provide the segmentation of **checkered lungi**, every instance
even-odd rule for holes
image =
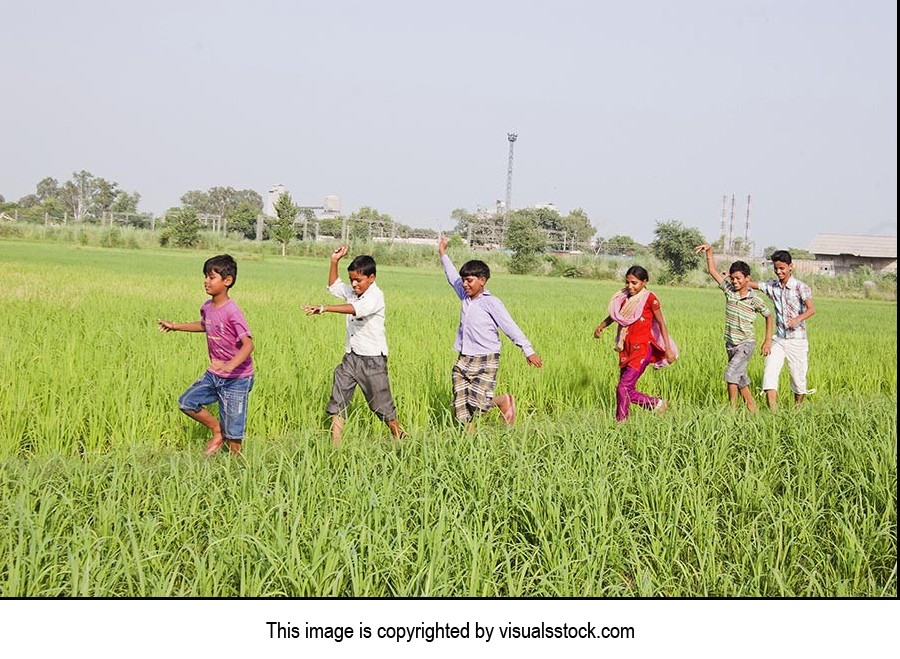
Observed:
[[[500,353],[470,356],[460,354],[452,370],[453,396],[453,405],[457,419],[464,423],[469,422],[477,412],[485,412],[493,407],[493,399],[499,365]]]

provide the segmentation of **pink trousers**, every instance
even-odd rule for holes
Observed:
[[[616,390],[617,405],[616,410],[616,421],[623,422],[628,418],[630,405],[633,403],[647,409],[653,409],[660,402],[659,398],[649,396],[637,390],[636,386],[639,379],[649,364],[649,358],[637,369],[630,366],[626,366],[620,370],[620,378]]]

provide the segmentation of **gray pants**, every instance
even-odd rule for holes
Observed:
[[[387,370],[387,357],[383,355],[371,356],[362,356],[351,352],[345,354],[340,364],[335,368],[332,394],[326,409],[329,414],[346,417],[346,411],[352,399],[356,386],[360,387],[371,410],[385,423],[396,419],[396,411],[391,394]]]
[[[754,352],[756,343],[753,340],[735,345],[726,344],[726,349],[729,359],[724,375],[725,382],[732,384],[736,384],[741,389],[750,385],[750,380],[747,374],[747,366]]]

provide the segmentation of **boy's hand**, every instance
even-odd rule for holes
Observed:
[[[176,331],[175,327],[175,323],[167,320],[159,319],[158,322],[158,331],[166,333]]]
[[[440,256],[446,255],[447,248],[449,243],[449,239],[445,236],[441,236],[438,243],[438,251]]]
[[[762,344],[762,345],[760,349],[761,354],[764,356],[768,356],[770,354],[771,350],[771,342],[767,341]]]
[[[225,373],[229,373],[233,371],[233,367],[229,365],[229,362],[224,362],[220,360],[211,360],[210,364],[210,368],[215,371]]]
[[[712,249],[710,244],[702,244],[695,247],[695,253],[706,252],[711,253]]]
[[[542,360],[538,354],[534,353],[534,354],[527,356],[526,360],[529,365],[534,366],[538,368],[542,368]]]
[[[306,315],[320,315],[325,313],[325,305],[302,305],[302,309],[306,312]]]
[[[336,263],[342,258],[348,254],[349,250],[349,245],[340,245],[333,251],[330,258],[332,262]]]

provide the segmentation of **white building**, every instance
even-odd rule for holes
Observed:
[[[276,215],[275,206],[281,196],[287,192],[285,188],[282,184],[275,184],[268,190],[265,208],[265,214],[270,217],[275,217]]]

